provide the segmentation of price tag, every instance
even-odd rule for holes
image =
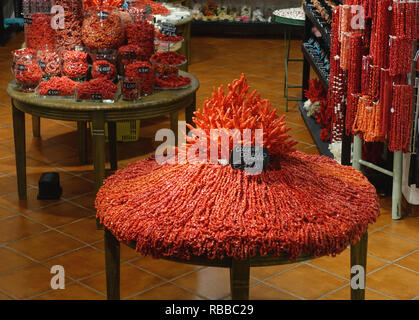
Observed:
[[[135,52],[133,51],[126,51],[124,54],[124,56],[128,58],[135,57]]]
[[[139,73],[148,73],[149,71],[149,67],[139,67],[138,70]]]
[[[133,82],[124,82],[123,84],[123,88],[128,89],[136,89],[137,85],[137,83]]]
[[[176,36],[176,26],[172,24],[164,22],[165,23],[162,23],[160,31],[163,34],[169,36]]]
[[[239,170],[243,170],[247,173],[251,175],[258,175],[262,173],[267,167],[269,163],[269,155],[267,147],[245,146],[234,146],[231,152],[230,157],[230,164],[233,169]]]
[[[104,11],[98,11],[97,14],[98,18],[103,19],[107,19],[108,17],[108,12]]]
[[[54,96],[58,95],[59,91],[56,89],[50,89],[47,91],[47,95]]]
[[[108,74],[111,70],[111,67],[108,65],[99,65],[98,69],[100,73],[104,73]]]
[[[100,94],[91,94],[91,98],[94,100],[102,100],[102,95]]]
[[[23,65],[18,64],[17,66],[17,70],[20,71],[25,71],[25,66]]]
[[[24,18],[24,23],[27,24],[32,24],[32,19],[30,18]]]
[[[146,17],[152,13],[152,8],[148,5],[146,5],[145,8],[144,8],[147,14],[146,13]]]
[[[80,46],[75,46],[74,49],[76,51],[84,51],[84,48]]]
[[[44,70],[46,66],[46,63],[41,61],[39,61],[38,64],[41,69]]]

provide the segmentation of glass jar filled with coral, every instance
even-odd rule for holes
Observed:
[[[118,11],[116,7],[108,6],[95,6],[87,8],[85,12],[85,16],[82,27],[82,39],[85,46],[91,50],[106,49],[116,49],[123,45],[125,40],[125,35],[123,25]]]

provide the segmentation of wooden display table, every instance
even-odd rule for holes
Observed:
[[[121,121],[146,119],[170,114],[171,128],[177,136],[178,116],[178,110],[185,109],[186,122],[191,123],[196,101],[196,92],[199,87],[198,79],[187,73],[181,71],[181,75],[190,77],[192,81],[190,88],[175,90],[160,90],[149,96],[143,97],[138,101],[125,101],[121,98],[115,103],[79,102],[67,99],[48,99],[36,97],[34,93],[27,93],[16,90],[16,85],[14,81],[10,82],[6,90],[11,99],[13,118],[16,166],[19,199],[27,199],[26,165],[25,126],[25,113],[42,118],[69,121],[77,121],[80,134],[80,149],[83,159],[86,155],[86,142],[84,138],[86,133],[86,125],[88,121],[92,122],[93,136],[93,159],[95,178],[95,192],[102,185],[105,174],[105,122],[108,123],[109,131],[110,155],[111,167],[114,171],[117,167],[116,148],[116,122]]]

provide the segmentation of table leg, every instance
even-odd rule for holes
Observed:
[[[119,291],[120,273],[120,260],[119,262],[120,250],[119,243],[111,233],[106,229],[104,234],[105,256],[106,272],[107,294],[108,299],[119,299],[120,297]],[[104,112],[94,112],[92,121],[93,133],[93,147],[94,151],[93,156],[94,171],[95,177],[95,191],[97,192],[102,185],[105,175],[105,127]]]
[[[196,94],[195,92],[193,103],[189,106],[185,108],[185,119],[186,123],[193,125],[192,116],[193,118],[194,113],[196,110]],[[187,130],[188,131],[189,131],[188,127]]]
[[[108,300],[120,300],[120,244],[110,231],[105,228],[104,242],[105,240],[105,250],[106,272],[107,296]]]
[[[96,193],[102,185],[105,175],[105,131],[104,124],[105,126],[104,116],[103,112],[96,112],[93,116],[92,122],[93,132],[93,138],[94,160],[93,162],[94,166],[95,188]]]
[[[302,94],[302,100],[305,101],[306,101],[305,94],[305,90],[307,90],[309,89],[310,71],[310,65],[306,58],[304,58],[303,67],[303,75]]]
[[[230,268],[230,284],[231,290],[232,300],[249,300],[249,291],[250,269],[250,264],[249,260],[237,260],[233,259],[232,264]]]
[[[365,300],[365,289],[366,283],[365,285],[366,275],[367,253],[368,235],[367,231],[362,237],[360,241],[354,245],[351,245],[351,270],[353,266],[360,266],[364,269],[360,272],[364,273],[359,275],[364,278],[363,279],[364,288],[354,289],[351,287],[351,300]]]
[[[184,41],[180,49],[179,48],[179,53],[187,57],[187,63],[184,65],[179,67],[180,70],[188,72],[188,67],[190,63],[191,52],[190,37],[190,33],[191,23],[189,22],[182,26],[183,30],[182,34],[184,38]]]
[[[18,195],[20,200],[26,200],[27,198],[26,168],[26,153],[25,130],[25,113],[21,111],[15,107],[12,100],[13,131],[14,130],[15,155],[18,190]]]
[[[117,152],[117,127],[116,122],[108,122],[109,151],[111,170],[117,171],[116,170],[118,169]]]
[[[288,64],[289,52],[287,34],[287,28],[285,28],[284,31],[284,37],[285,55],[285,66],[284,85],[284,97],[287,98],[288,96],[288,90],[287,86],[288,76]]]
[[[40,137],[40,117],[36,116],[32,116],[32,122],[33,136],[36,137]]]
[[[83,121],[77,121],[78,138],[79,158],[80,164],[87,164],[87,156],[88,152],[87,143],[87,122]]]
[[[187,59],[186,70],[184,71],[188,71],[189,64],[191,63],[190,58],[191,60],[191,38],[190,34],[191,30],[191,22],[188,22],[186,25],[185,35],[187,40],[185,45],[186,45],[185,55],[186,55]]]
[[[105,126],[104,116],[103,112],[94,112],[92,119],[92,129],[93,151],[94,179],[95,183],[95,192],[97,192],[102,185],[105,175],[105,131],[104,124]],[[101,229],[102,227],[97,219],[97,228]]]
[[[175,136],[175,144],[177,147],[178,143],[178,111],[177,111],[170,114],[170,127],[173,132],[174,132]]]

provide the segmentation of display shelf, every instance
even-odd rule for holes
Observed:
[[[318,30],[322,35],[323,39],[330,45],[331,41],[331,30],[330,26],[317,12],[314,6],[310,3],[305,3],[303,7],[305,13],[307,18],[309,18],[312,23]]]
[[[302,48],[303,53],[305,58],[309,63],[312,67],[318,76],[325,89],[328,90],[329,86],[329,74],[328,74],[321,70],[320,66],[316,63],[313,57],[313,56],[305,43],[303,43]]]
[[[282,23],[274,21],[270,22],[252,21],[247,22],[243,21],[238,21],[220,20],[212,21],[206,20],[208,21],[201,20],[197,20],[193,19],[192,22],[193,24],[212,25],[218,24],[219,25],[279,25]]]
[[[333,156],[329,149],[329,143],[325,142],[324,141],[320,139],[320,133],[322,129],[320,124],[317,123],[315,119],[307,115],[307,113],[303,106],[304,104],[303,102],[299,102],[298,104],[300,112],[307,127],[321,155],[323,155],[333,159]]]
[[[277,22],[254,22],[232,21],[223,20],[221,21],[214,21],[192,20],[191,23],[192,26],[191,31],[193,35],[222,35],[224,36],[229,35],[241,37],[252,36],[278,37],[282,37],[284,28],[291,28],[293,39],[301,39],[301,33],[297,30],[302,27],[298,25],[287,25]]]

